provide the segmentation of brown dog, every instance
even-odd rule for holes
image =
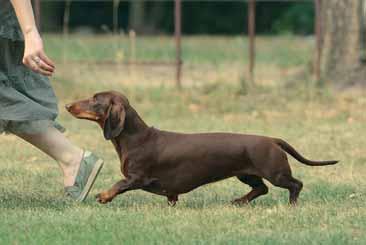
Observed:
[[[305,159],[292,146],[280,139],[261,136],[224,133],[185,134],[163,131],[147,126],[130,104],[125,96],[117,92],[112,91],[95,94],[92,98],[76,102],[66,105],[67,110],[77,118],[91,120],[97,122],[103,130],[105,139],[111,140],[117,152],[121,162],[121,171],[126,178],[116,183],[112,188],[97,195],[97,200],[101,203],[108,203],[117,195],[131,190],[140,189],[167,197],[169,204],[175,205],[179,194],[186,193],[202,185],[235,176],[242,182],[253,188],[249,193],[233,202],[239,204],[248,203],[259,196],[267,193],[268,189],[261,178],[266,179],[274,185],[290,190],[290,203],[295,205],[303,185],[300,181],[292,177],[290,168],[285,151],[302,163],[312,166],[318,166],[336,164],[338,161],[313,161]]]

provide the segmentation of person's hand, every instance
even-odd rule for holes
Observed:
[[[39,73],[43,75],[50,76],[54,73],[55,67],[53,61],[47,57],[44,51],[43,44],[42,40],[37,30],[33,30],[25,34],[25,47],[23,59],[23,64],[35,72]]]

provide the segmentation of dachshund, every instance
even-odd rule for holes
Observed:
[[[232,177],[236,177],[242,182],[250,186],[252,190],[244,196],[233,201],[234,204],[246,204],[258,197],[267,193],[269,189],[263,181],[265,179],[275,186],[289,190],[289,204],[296,204],[300,192],[303,186],[302,182],[293,177],[287,157],[287,153],[305,165],[313,166],[334,165],[339,161],[314,161],[306,159],[289,144],[282,139],[253,135],[226,133],[198,133],[190,134],[165,131],[150,127],[145,123],[123,94],[113,91],[96,93],[93,97],[66,105],[66,109],[76,118],[89,120],[97,122],[103,130],[104,138],[112,141],[121,163],[121,170],[125,178],[119,181],[108,190],[102,192],[96,196],[98,202],[103,203],[109,202],[118,195],[128,191],[140,189],[155,194],[166,196],[169,204],[174,206],[178,200],[178,195],[189,192],[200,186]]]

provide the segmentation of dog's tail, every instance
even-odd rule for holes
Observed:
[[[283,140],[281,139],[274,139],[275,143],[279,146],[286,152],[296,159],[302,163],[303,163],[306,165],[313,166],[317,166],[332,165],[337,163],[339,162],[335,160],[327,161],[315,161],[309,160],[305,158],[299,153],[289,144]]]

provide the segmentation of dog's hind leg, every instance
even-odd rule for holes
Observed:
[[[302,189],[303,185],[301,181],[298,180],[291,176],[291,174],[285,173],[279,173],[268,179],[273,185],[280,187],[285,188],[289,190],[289,201],[291,205],[296,205],[299,194]]]
[[[260,196],[268,193],[268,188],[264,183],[261,177],[260,177],[253,175],[243,175],[241,176],[237,176],[238,179],[242,182],[252,187],[252,189],[249,193],[244,196],[233,201],[231,202],[234,204],[239,204],[239,205],[243,204],[247,204],[251,201]]]
[[[278,187],[284,188],[289,190],[289,203],[295,206],[300,192],[303,186],[302,182],[292,177],[292,172],[288,161],[287,156],[283,151],[276,148],[275,147],[270,156],[271,156],[265,164],[266,168],[262,170],[262,174],[263,178],[267,179],[270,183]]]

